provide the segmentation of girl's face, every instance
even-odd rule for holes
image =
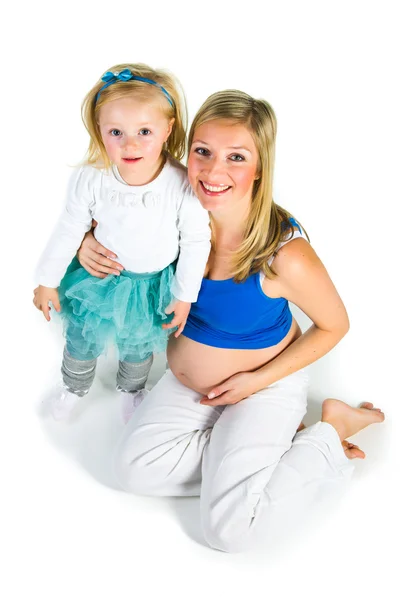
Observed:
[[[109,102],[100,108],[99,119],[99,126],[102,139],[108,156],[111,162],[116,165],[122,178],[130,185],[143,185],[150,182],[157,175],[162,163],[162,149],[171,132],[174,119],[168,120],[160,107],[154,102],[146,102],[130,97],[126,97]]]
[[[204,208],[216,215],[222,212],[245,211],[250,207],[254,182],[257,178],[258,154],[253,138],[249,131],[244,125],[221,119],[210,121],[201,125],[195,130],[192,144],[189,150],[188,167],[189,180],[194,191]]]

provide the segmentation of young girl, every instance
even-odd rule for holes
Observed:
[[[67,419],[80,397],[88,392],[93,381],[97,357],[104,351],[110,337],[116,342],[119,354],[117,389],[124,393],[124,411],[141,402],[144,388],[153,359],[153,353],[165,350],[168,332],[162,325],[173,310],[174,316],[170,324],[178,329],[174,335],[179,336],[185,325],[191,303],[196,301],[210,248],[210,232],[208,214],[194,195],[187,180],[186,169],[178,162],[185,152],[185,106],[179,95],[177,84],[171,76],[141,64],[125,64],[112,67],[88,93],[82,105],[83,120],[91,138],[85,164],[74,171],[70,181],[64,213],[46,248],[38,268],[34,303],[49,322],[49,301],[64,319],[66,342],[62,363],[63,387],[53,400],[52,413],[56,419]],[[91,227],[93,218],[97,223],[94,233],[99,242],[114,249],[124,270],[100,280],[73,263],[64,276],[85,234]]]

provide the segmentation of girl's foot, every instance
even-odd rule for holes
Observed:
[[[378,408],[374,408],[372,403],[368,402],[362,403],[359,408],[354,408],[339,400],[333,399],[327,399],[323,402],[322,409],[322,421],[331,424],[336,430],[342,442],[354,435],[369,425],[383,422],[385,418],[384,413]]]
[[[122,417],[125,425],[127,424],[136,408],[139,406],[146,396],[149,393],[147,389],[141,389],[141,390],[130,392],[121,392],[122,398]]]
[[[51,407],[51,413],[54,419],[58,421],[63,421],[68,420],[75,407],[78,403],[81,397],[63,388],[57,390],[52,400]]]

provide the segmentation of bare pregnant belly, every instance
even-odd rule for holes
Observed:
[[[185,385],[203,394],[207,393],[212,388],[236,373],[255,370],[270,361],[283,351],[286,347],[301,335],[301,331],[294,319],[291,328],[286,336],[279,344],[265,349],[253,350],[236,350],[221,348],[205,345],[190,339],[182,335],[177,339],[171,336],[168,346],[167,355],[169,367],[176,377]]]

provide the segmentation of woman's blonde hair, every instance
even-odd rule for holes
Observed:
[[[187,111],[185,97],[181,85],[175,77],[163,70],[155,70],[144,64],[125,64],[114,65],[108,71],[119,73],[126,69],[130,70],[134,75],[153,80],[167,91],[172,100],[173,107],[164,92],[158,86],[133,79],[126,81],[117,81],[102,91],[98,97],[99,91],[106,83],[100,79],[87,94],[82,104],[82,119],[90,137],[89,147],[85,159],[86,163],[99,167],[110,168],[111,164],[103,143],[98,122],[99,112],[102,106],[113,100],[128,97],[133,95],[144,101],[148,101],[156,99],[160,102],[160,106],[165,110],[165,115],[168,120],[174,119],[171,133],[165,145],[165,150],[173,157],[179,161],[183,158],[186,148]]]
[[[236,124],[243,124],[252,135],[258,152],[258,178],[253,183],[252,201],[245,228],[243,241],[233,255],[232,273],[236,282],[244,281],[250,274],[262,271],[268,278],[274,278],[276,273],[268,263],[268,259],[274,255],[280,241],[288,236],[289,232],[292,237],[295,229],[290,221],[292,215],[273,201],[272,194],[276,134],[277,128],[276,116],[272,108],[265,100],[255,99],[243,92],[236,90],[225,90],[212,95],[206,100],[197,113],[192,123],[189,135],[188,145],[189,151],[192,143],[195,130],[206,122],[223,119],[231,121]],[[210,214],[211,226],[213,230],[213,220]],[[214,235],[211,243],[214,244]]]

